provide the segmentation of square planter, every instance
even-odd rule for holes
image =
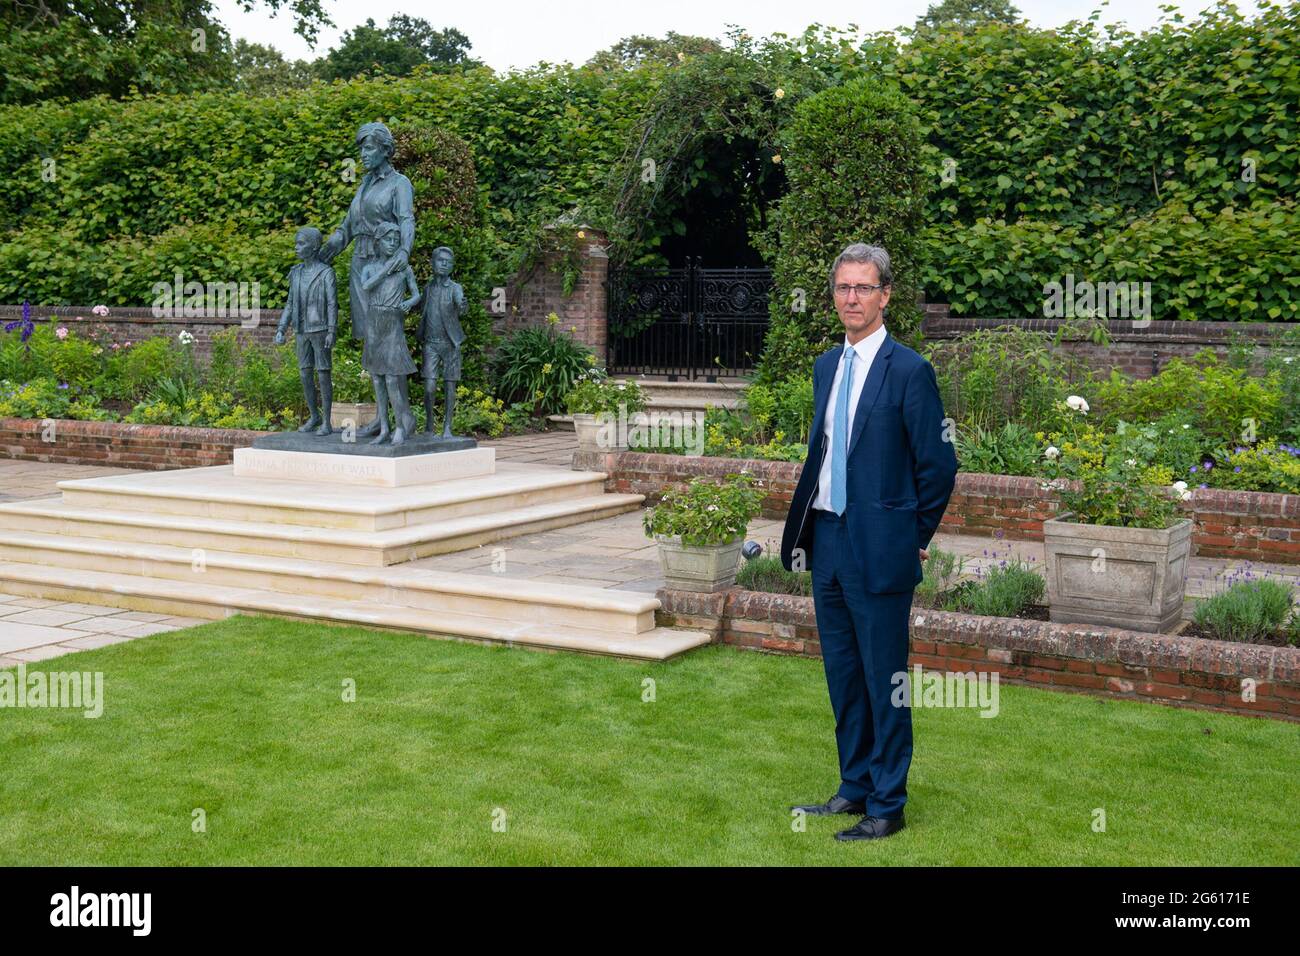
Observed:
[[[613,416],[600,416],[589,413],[574,413],[572,417],[575,431],[578,439],[578,452],[583,453],[601,453],[627,450],[626,437],[618,434],[618,419]]]
[[[743,536],[725,544],[704,546],[683,545],[678,535],[669,536],[656,534],[666,588],[681,590],[711,592],[732,586],[736,578],[743,541]]]
[[[1184,517],[1167,529],[1130,528],[1083,524],[1069,520],[1071,512],[1043,522],[1048,601],[1051,621],[1098,624],[1157,633],[1172,632],[1181,622],[1188,562],[1191,548],[1192,519]]]
[[[332,402],[331,407],[331,427],[338,429],[343,427],[346,420],[351,419],[358,429],[374,420],[377,414],[377,404],[370,403]]]

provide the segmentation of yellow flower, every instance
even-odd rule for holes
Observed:
[[[543,364],[542,371],[545,375],[546,374],[550,373],[552,369],[552,363],[548,363]]]
[[[585,231],[579,230],[577,233],[577,237],[580,239],[585,239]]]
[[[781,154],[778,153],[773,155],[772,160],[773,164],[780,164],[782,160]]]
[[[785,94],[783,88],[777,88],[774,94],[775,98],[779,100],[783,98]]]

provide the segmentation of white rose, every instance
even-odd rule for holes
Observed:
[[[1054,460],[1059,457],[1060,453],[1059,449],[1054,446],[1049,446],[1044,453],[1045,457],[1051,460]]]
[[[1083,397],[1076,395],[1067,396],[1066,403],[1072,409],[1086,414],[1090,408],[1087,402]]]

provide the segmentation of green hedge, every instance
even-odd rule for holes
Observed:
[[[1284,4],[1264,3],[1249,20],[1227,5],[1138,34],[1079,21],[1051,31],[999,24],[901,41],[883,34],[855,44],[825,27],[765,44],[738,43],[733,54],[762,65],[737,77],[760,76],[763,85],[722,105],[701,103],[700,129],[726,129],[731,120],[763,141],[743,144],[758,157],[781,148],[791,103],[823,81],[834,88],[859,78],[895,80],[920,117],[919,158],[933,187],[924,207],[918,281],[932,299],[948,298],[959,315],[1040,315],[1043,283],[1074,273],[1076,279],[1152,281],[1154,318],[1295,319],[1300,293],[1290,275],[1300,168],[1300,2]],[[188,276],[212,266],[221,280],[258,279],[272,291],[266,306],[280,305],[284,240],[304,221],[330,227],[340,219],[355,185],[342,176],[359,124],[382,117],[396,130],[431,126],[463,137],[473,154],[484,197],[495,285],[536,248],[543,220],[574,207],[591,224],[612,226],[617,175],[666,75],[679,65],[649,64],[623,71],[551,66],[500,77],[484,70],[325,84],[275,98],[229,93],[41,104],[0,110],[0,302],[140,304],[151,285],[182,264]],[[714,157],[711,141],[677,164],[685,177],[700,177],[701,162],[732,176],[735,156]],[[655,217],[623,260],[654,250],[678,217]],[[41,178],[46,158],[55,160],[55,180]],[[790,97],[777,106],[775,86]]]
[[[909,101],[890,85],[861,78],[807,98],[798,107],[785,136],[787,146],[783,156],[790,188],[776,210],[777,249],[769,333],[759,374],[760,381],[770,383],[809,373],[814,357],[843,338],[843,327],[831,301],[827,268],[850,239],[883,245],[889,252],[895,279],[885,319],[894,336],[905,340],[918,328],[917,287],[921,221],[928,182],[921,164],[922,133]]]

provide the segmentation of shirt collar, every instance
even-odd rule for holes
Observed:
[[[846,334],[843,345],[845,349],[852,347],[856,354],[856,359],[860,361],[870,361],[883,343],[886,336],[886,329],[882,322],[880,327],[870,334],[857,342],[855,346],[850,346]]]

